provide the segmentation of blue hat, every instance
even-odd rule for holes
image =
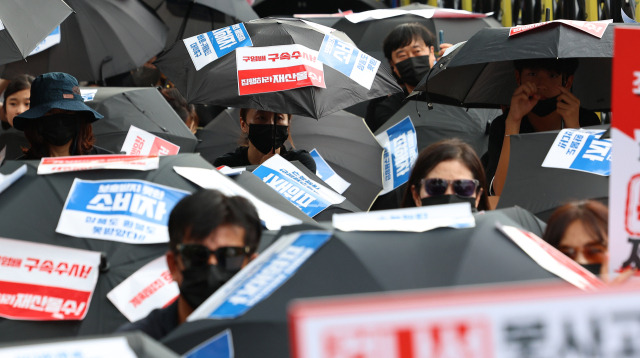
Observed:
[[[31,86],[30,103],[30,108],[14,118],[14,128],[21,130],[26,129],[27,120],[41,118],[52,109],[58,109],[79,112],[86,112],[91,122],[104,117],[103,116],[85,104],[81,95],[77,79],[69,74],[60,72],[52,72],[43,74],[35,78]]]

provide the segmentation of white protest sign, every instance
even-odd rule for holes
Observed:
[[[388,193],[408,181],[412,167],[418,155],[417,137],[415,128],[409,116],[400,121],[387,130],[377,135],[376,138],[381,146],[384,148],[383,157],[383,189],[379,195]]]
[[[204,318],[222,319],[239,317],[265,298],[270,295],[295,274],[301,265],[331,238],[331,231],[303,231],[281,237],[220,288],[193,312],[186,320],[191,321]]]
[[[412,208],[385,210],[357,213],[334,214],[332,218],[333,227],[342,231],[393,231],[422,232],[442,227],[461,228],[475,227],[475,220],[471,211],[471,207],[469,203],[453,203],[455,204],[435,205]]]
[[[110,358],[114,357],[123,358],[136,358],[137,356],[128,344],[126,337],[112,337],[110,338],[105,338],[78,340],[72,340],[64,342],[46,343],[4,348],[0,348],[0,358]]]
[[[51,33],[47,35],[47,37],[40,42],[36,47],[29,55],[30,56],[36,54],[45,50],[51,47],[60,43],[61,37],[60,26],[57,26]]]
[[[302,45],[285,45],[262,47],[245,47],[236,49],[236,60],[239,95],[243,95],[281,91],[310,86],[325,88],[323,63],[318,60],[318,51],[310,49]]]
[[[235,49],[241,47],[253,45],[244,24],[236,24],[184,39],[182,39],[197,71],[208,64],[229,53]]]
[[[144,156],[114,155],[89,155],[61,157],[46,157],[42,158],[38,167],[37,174],[42,175],[65,172],[104,169],[115,169],[136,170],[145,171],[157,169],[159,166],[159,159],[156,155],[152,157]]]
[[[156,156],[174,155],[178,154],[180,147],[168,141],[154,135],[148,132],[131,125],[128,132],[122,147],[121,151],[129,155]]]
[[[302,223],[299,219],[293,217],[271,206],[259,199],[227,177],[216,170],[188,167],[179,167],[175,166],[174,170],[180,175],[203,188],[208,189],[215,189],[228,196],[238,195],[248,199],[256,208],[259,216],[268,230],[278,230],[283,226],[288,226]]]
[[[26,164],[24,164],[10,174],[5,175],[1,174],[0,175],[0,193],[1,193],[7,188],[20,178],[26,174],[27,170]]]
[[[86,315],[98,277],[98,268],[100,261],[100,253],[86,250],[74,249],[30,242],[0,238],[0,316],[8,319],[29,320],[82,320]]]
[[[275,154],[252,172],[261,179],[273,189],[310,217],[313,217],[331,205],[340,204],[346,199],[339,194],[319,184],[308,177],[294,165],[279,155]]]
[[[129,321],[134,322],[146,317],[150,312],[157,308],[164,308],[173,302],[179,296],[179,289],[177,283],[174,281],[167,265],[166,256],[163,255],[147,264],[138,270],[110,291],[107,295],[107,297]]]
[[[81,88],[80,91],[84,102],[89,102],[94,100],[96,93],[97,95],[98,89],[96,88]]]
[[[454,18],[480,18],[489,16],[489,14],[475,13],[463,10],[441,8],[436,9],[416,9],[412,10],[396,9],[379,9],[366,11],[345,15],[346,19],[353,23],[377,20],[393,17],[407,15],[413,15],[422,17],[427,19],[435,17]]]
[[[163,243],[169,241],[167,226],[169,215],[174,206],[185,196],[190,194],[189,192],[141,180],[111,180],[91,181],[75,178],[66,200],[55,232],[72,236],[139,244]]]
[[[319,51],[319,60],[326,65],[331,67],[347,76],[360,85],[370,90],[380,64],[380,61],[360,50],[354,45],[329,34],[324,37],[323,42]]]
[[[316,164],[316,175],[319,177],[333,189],[340,194],[342,194],[350,187],[351,183],[348,182],[336,173],[333,169],[324,159],[318,151],[315,148],[309,152]]]
[[[562,129],[556,138],[542,164],[542,167],[568,169],[586,172],[606,176],[610,175],[611,157],[611,140],[607,139],[598,139],[605,130],[592,130]]]
[[[601,38],[606,30],[607,26],[614,20],[588,21],[568,20],[564,20],[556,20],[516,26],[510,28],[509,36],[513,36],[538,28],[555,23],[560,23],[565,24],[579,30],[587,33],[596,37]]]

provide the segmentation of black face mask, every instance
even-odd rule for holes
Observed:
[[[430,69],[429,56],[418,56],[414,57],[411,57],[400,62],[395,65],[400,75],[400,82],[415,87],[419,83],[422,78],[426,76]]]
[[[183,279],[180,289],[180,293],[189,305],[194,309],[199,306],[210,296],[225,283],[235,275],[239,270],[233,271],[229,271],[214,265],[208,265],[201,267],[193,267],[182,271]]]
[[[582,267],[593,274],[597,276],[598,276],[601,274],[601,270],[602,264],[581,264]]]
[[[78,118],[73,115],[63,113],[46,116],[36,119],[39,133],[47,143],[56,146],[62,146],[75,138],[78,132]]]
[[[538,101],[536,105],[533,107],[532,112],[537,115],[542,117],[550,114],[557,109],[557,97],[558,96]]]
[[[477,212],[476,203],[476,197],[465,197],[454,194],[452,195],[443,195],[431,196],[421,199],[421,205],[424,206],[437,205],[446,204],[467,202],[471,204],[471,208],[472,212]]]
[[[269,124],[250,124],[249,129],[248,138],[253,145],[262,153],[267,154],[274,148],[274,140],[273,125]],[[275,149],[280,148],[288,138],[288,126],[276,125],[275,128]]]

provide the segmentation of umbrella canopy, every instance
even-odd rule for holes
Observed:
[[[99,87],[93,99],[84,103],[103,115],[103,119],[92,123],[93,131],[96,138],[96,144],[115,153],[119,153],[131,125],[151,133],[179,146],[181,153],[193,152],[197,143],[197,139],[156,88],[152,87],[141,88]]]
[[[253,7],[260,17],[288,15],[293,13],[300,14],[325,14],[336,13],[342,10],[363,11],[374,9],[388,8],[383,1],[371,0],[354,0],[304,1],[302,2],[294,0],[254,0]]]
[[[198,141],[195,151],[212,164],[218,158],[227,153],[232,152],[238,147],[242,132],[240,125],[239,113],[239,109],[232,108],[228,108],[224,110],[210,122],[196,133]]]
[[[48,34],[74,11],[62,0],[39,0],[26,2],[19,0],[7,0],[0,2],[0,64],[21,60],[27,57]]]
[[[6,66],[3,77],[10,78],[18,74],[27,73],[35,75],[48,72],[65,72],[74,76],[80,81],[97,81],[126,72],[140,66],[159,53],[165,46],[167,30],[165,25],[136,0],[103,0],[99,1],[83,0],[66,0],[75,12],[62,23],[60,29],[61,39],[59,44],[37,54],[29,57],[27,61],[14,62]]]
[[[318,118],[363,101],[402,91],[388,71],[379,68],[370,90],[329,66],[323,66],[326,88],[311,86],[280,91],[239,96],[235,50],[208,64],[199,70],[196,70],[186,46],[178,42],[169,51],[158,57],[155,63],[162,72],[171,80],[190,103],[211,104],[241,108],[253,108],[275,112],[309,116]],[[262,19],[243,23],[254,47],[294,44],[302,45],[314,51],[318,51],[327,32],[331,30],[327,28],[321,29],[300,19]],[[343,41],[351,42],[343,33],[334,31],[330,33]]]
[[[24,154],[22,151],[22,148],[29,148],[29,143],[24,135],[24,131],[19,131],[12,127],[8,129],[4,130],[0,130],[0,150],[6,147],[5,159],[10,160],[16,159]]]
[[[476,227],[467,229],[439,229],[425,233],[389,232],[336,232],[332,238],[302,265],[293,276],[270,296],[257,304],[244,315],[234,320],[202,320],[185,323],[163,340],[168,347],[182,353],[227,328],[231,329],[236,357],[258,357],[260,352],[268,352],[276,357],[289,357],[288,333],[286,323],[286,309],[291,299],[368,292],[442,287],[475,284],[547,279],[558,279],[553,275],[539,266],[533,260],[496,229],[496,222],[520,227],[541,235],[544,226],[531,214],[520,208],[513,208],[476,215]],[[303,229],[297,226],[283,229],[289,232]]]
[[[517,86],[514,73],[513,60],[551,58],[578,58],[579,62],[573,85],[573,92],[580,100],[581,107],[594,111],[610,109],[611,87],[611,60],[612,56],[614,24],[609,24],[601,38],[564,24],[555,22],[509,37],[510,28],[496,28],[482,29],[465,43],[440,60],[414,90],[424,92],[424,96],[414,96],[434,102],[446,103],[468,107],[498,107],[502,105],[509,105],[511,97]]]
[[[543,167],[541,166],[559,131],[544,132],[515,135],[511,136],[511,150],[509,167],[503,191],[498,202],[498,208],[502,208],[517,205],[531,211],[541,219],[546,221],[555,209],[569,201],[591,199],[598,200],[607,203],[609,195],[609,177],[573,170]],[[587,127],[588,128],[598,128],[603,126]]]

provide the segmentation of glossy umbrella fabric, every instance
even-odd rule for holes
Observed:
[[[218,158],[227,153],[233,152],[240,144],[240,140],[242,136],[242,131],[240,126],[239,109],[228,108],[219,113],[215,118],[196,133],[198,139],[198,143],[195,149],[203,158],[212,163]]]
[[[467,229],[438,229],[424,233],[390,232],[335,232],[332,238],[302,265],[292,277],[271,295],[256,305],[243,316],[233,320],[200,320],[184,324],[164,339],[163,343],[180,354],[227,328],[231,329],[236,357],[258,357],[260,352],[269,352],[278,357],[289,357],[286,318],[286,309],[291,300],[298,298],[425,288],[447,287],[463,285],[547,279],[558,280],[554,275],[543,269],[506,237],[496,229],[496,223],[520,227],[541,235],[545,225],[521,208],[513,208],[476,215],[476,227]],[[282,230],[289,232],[302,228],[291,227]]]
[[[274,112],[308,116],[319,118],[356,103],[402,91],[389,72],[381,68],[377,72],[370,91],[348,77],[328,66],[323,66],[326,88],[312,86],[283,91],[240,96],[237,91],[238,86],[235,51],[216,60],[197,71],[184,44],[178,42],[169,51],[158,57],[155,63],[162,72],[171,80],[190,103],[214,104],[229,107],[262,109]],[[294,44],[303,45],[313,50],[319,50],[325,35],[330,29],[321,30],[299,19],[279,19],[270,18],[256,20],[244,23],[254,47]],[[351,42],[343,33],[334,31],[330,33],[344,41]]]
[[[0,4],[0,64],[21,60],[27,57],[47,35],[59,25],[73,11],[63,0],[33,0],[29,1],[19,0],[2,0]]]
[[[140,3],[136,0],[66,0],[75,12],[60,25],[61,39],[60,43],[40,53],[28,57],[27,61],[14,62],[6,66],[3,77],[8,78],[23,73],[35,75],[48,72],[65,72],[74,76],[80,81],[99,81],[105,78],[124,73],[140,66],[159,53],[164,48],[167,34],[166,26]]]

